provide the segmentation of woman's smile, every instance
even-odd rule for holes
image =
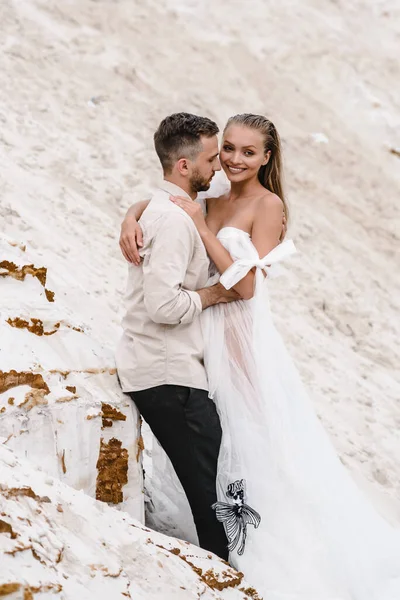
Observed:
[[[230,166],[231,165],[226,165],[229,171],[233,174],[239,174],[245,171],[246,169],[247,168],[242,168]]]

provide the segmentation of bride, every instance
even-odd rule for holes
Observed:
[[[266,600],[400,600],[400,533],[378,515],[363,496],[340,461],[312,406],[296,369],[274,325],[268,299],[268,281],[277,274],[279,262],[295,251],[293,243],[287,240],[279,244],[282,227],[282,208],[288,216],[281,184],[281,154],[279,137],[273,123],[262,116],[246,114],[230,118],[224,130],[220,154],[221,165],[230,181],[230,190],[219,198],[207,198],[207,217],[203,215],[201,206],[183,197],[171,197],[173,201],[192,217],[212,261],[209,285],[219,280],[227,288],[234,288],[242,299],[232,303],[213,306],[202,313],[205,348],[205,360],[210,389],[220,416],[223,434],[218,467],[216,517],[224,523],[229,543],[231,563],[245,574]]]

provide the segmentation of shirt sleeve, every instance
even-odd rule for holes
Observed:
[[[197,292],[184,289],[183,284],[194,250],[194,232],[191,222],[184,216],[174,211],[161,218],[157,231],[153,238],[149,256],[145,258],[143,266],[144,288],[144,303],[149,316],[156,323],[173,325],[192,322],[202,311],[201,298]]]

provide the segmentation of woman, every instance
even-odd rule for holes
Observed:
[[[230,191],[220,198],[207,200],[207,218],[196,204],[184,198],[176,197],[171,199],[192,217],[215,267],[210,283],[215,283],[221,273],[221,282],[228,288],[233,287],[243,299],[231,304],[220,304],[202,313],[205,344],[205,358],[210,390],[219,411],[223,432],[218,472],[218,501],[215,507],[217,518],[224,523],[230,544],[232,564],[241,570],[267,600],[398,600],[400,596],[400,536],[372,508],[359,491],[341,463],[312,408],[297,371],[273,323],[268,303],[267,282],[274,273],[274,263],[294,252],[293,244],[287,241],[278,245],[282,224],[282,208],[287,212],[281,184],[281,155],[279,137],[273,124],[263,116],[245,114],[232,117],[225,127],[220,155],[221,165],[231,183]]]

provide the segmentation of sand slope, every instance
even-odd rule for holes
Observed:
[[[237,2],[111,1],[77,0],[61,3],[51,0],[4,0],[1,5],[0,134],[1,193],[0,210],[2,230],[13,239],[26,243],[46,258],[46,265],[64,273],[65,287],[85,289],[78,301],[82,309],[94,297],[101,308],[89,321],[97,339],[112,347],[118,338],[126,269],[117,244],[119,223],[137,185],[144,190],[159,174],[150,136],[161,118],[170,111],[185,110],[206,114],[222,124],[230,114],[245,111],[264,112],[276,122],[284,142],[287,187],[292,208],[292,235],[300,251],[290,277],[274,284],[274,306],[279,326],[308,385],[317,410],[344,461],[388,516],[400,518],[400,420],[398,368],[399,224],[400,158],[391,150],[400,147],[399,82],[400,9],[394,0],[370,3],[334,1]]]

